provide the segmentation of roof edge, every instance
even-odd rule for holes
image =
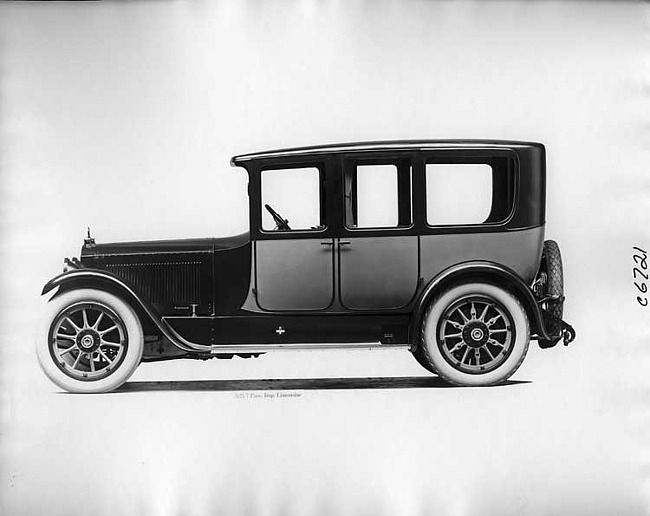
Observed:
[[[449,140],[398,140],[350,142],[276,149],[238,155],[232,157],[229,163],[233,166],[240,166],[241,163],[258,159],[277,158],[295,156],[301,156],[315,154],[374,151],[389,150],[424,150],[449,147],[486,148],[545,148],[542,143],[529,141],[509,140],[469,139],[467,140],[455,139]]]

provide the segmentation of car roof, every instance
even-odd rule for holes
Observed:
[[[231,158],[231,165],[239,166],[245,162],[261,159],[274,158],[288,158],[296,156],[303,156],[327,154],[339,154],[348,153],[417,150],[427,150],[447,148],[459,148],[472,149],[487,148],[506,149],[543,148],[543,144],[536,142],[509,140],[466,140],[455,139],[451,140],[408,140],[376,141],[341,143],[278,149],[238,155]]]

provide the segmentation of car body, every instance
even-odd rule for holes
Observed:
[[[401,348],[411,351],[422,365],[456,385],[486,385],[505,381],[520,364],[532,337],[544,348],[574,339],[573,329],[562,320],[563,295],[562,266],[557,243],[545,240],[545,147],[540,143],[513,141],[425,140],[340,144],[276,150],[235,156],[230,163],[248,172],[250,232],[232,237],[100,244],[88,235],[78,259],[66,260],[65,272],[45,284],[43,295],[56,291],[50,302],[53,308],[37,344],[41,363],[49,377],[66,390],[97,393],[118,387],[142,361],[194,358],[254,357],[276,349]],[[125,377],[112,378],[121,367]]]

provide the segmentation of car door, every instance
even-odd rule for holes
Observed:
[[[256,242],[256,251],[257,298],[260,308],[270,311],[316,310],[326,309],[333,301],[333,250],[332,239],[314,238],[282,238],[270,240],[263,240]]]
[[[339,262],[339,284],[341,305],[352,310],[386,310],[399,308],[408,304],[416,292],[419,274],[419,262],[418,237],[413,230],[412,187],[412,156],[406,155],[381,158],[346,158],[343,163],[343,182],[345,210],[343,236],[337,239],[336,246]]]
[[[325,188],[324,167],[318,163],[302,163],[298,166],[265,167],[261,171],[261,213],[260,230],[254,244],[256,292],[257,303],[261,309],[269,311],[311,311],[325,309],[332,304],[334,296],[334,241],[326,225],[324,208]]]

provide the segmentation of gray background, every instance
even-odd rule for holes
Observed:
[[[647,227],[648,201],[648,7],[633,2],[360,2],[133,2],[0,4],[2,99],[1,250],[2,477],[0,511],[6,514],[264,514],[648,514],[648,463],[648,311],[637,306],[632,283],[631,246],[650,246]],[[434,383],[385,382],[375,389],[301,390],[315,382],[292,383],[290,391],[269,390],[266,383],[191,382],[222,379],[427,376],[407,352],[322,352],[267,355],[254,361],[173,362],[140,366],[130,392],[83,396],[62,394],[40,373],[32,346],[42,284],[60,271],[62,257],[77,255],[88,224],[99,241],[226,235],[247,230],[246,174],[227,165],[232,154],[284,146],[392,138],[511,138],[544,141],[548,152],[547,237],[560,241],[566,268],[567,316],[579,333],[572,347],[542,351],[535,344],[514,379],[528,382],[488,389],[444,389]],[[276,398],[279,392],[302,394],[291,398]]]

